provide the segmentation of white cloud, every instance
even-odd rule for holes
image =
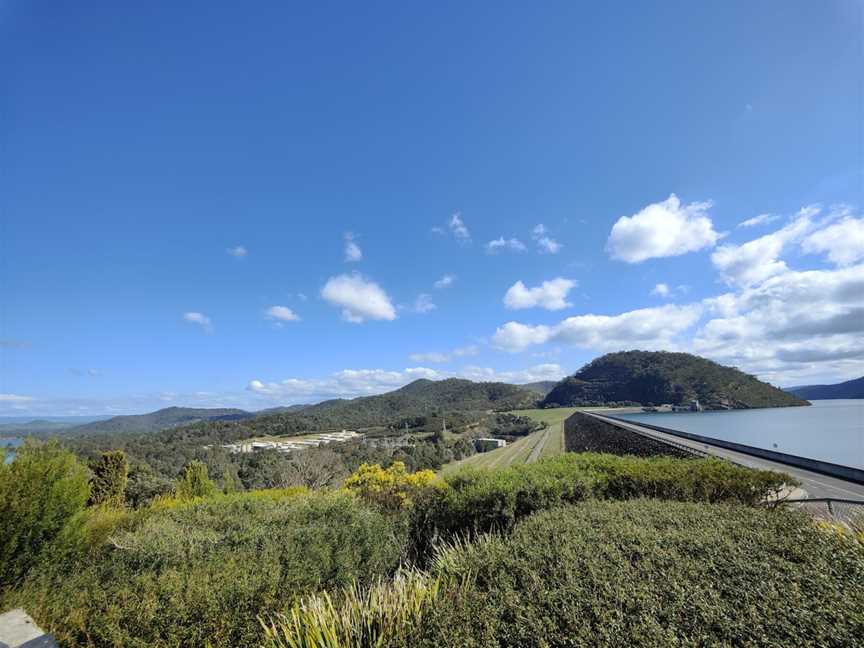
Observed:
[[[227,254],[236,258],[240,259],[246,257],[248,253],[247,249],[243,245],[238,245],[238,246],[231,248],[226,249]]]
[[[818,213],[818,209],[811,207],[801,211],[793,221],[781,229],[740,245],[730,244],[720,246],[711,254],[711,261],[721,274],[722,279],[729,285],[749,286],[763,281],[771,277],[785,272],[789,269],[780,256],[786,246],[804,236],[813,226],[812,217]]]
[[[802,241],[802,250],[806,253],[813,254],[824,253],[831,262],[839,266],[848,266],[864,259],[864,219],[847,216],[838,222],[811,234]]]
[[[445,274],[438,280],[434,282],[434,288],[439,289],[446,288],[450,286],[455,282],[457,276],[450,274]]]
[[[559,277],[551,280],[545,281],[539,286],[527,288],[522,281],[518,281],[507,290],[503,301],[507,308],[516,310],[537,307],[543,308],[547,310],[559,310],[573,305],[566,301],[567,294],[577,285],[576,281]]]
[[[6,393],[0,393],[0,402],[5,403],[17,403],[30,402],[36,400],[32,397],[21,395]]]
[[[736,226],[739,228],[748,228],[773,222],[779,219],[779,215],[767,213],[764,213],[754,217],[743,221]]]
[[[713,204],[709,201],[683,205],[674,193],[665,201],[648,205],[633,216],[619,218],[612,228],[606,248],[612,258],[631,263],[637,263],[653,258],[676,256],[713,246],[721,236],[714,229],[708,211]]]
[[[344,258],[345,262],[358,262],[362,260],[363,256],[362,250],[356,242],[354,235],[350,232],[346,232],[344,236]]]
[[[386,292],[377,284],[357,274],[350,275],[344,274],[329,278],[321,291],[322,298],[334,305],[342,308],[342,317],[347,321],[354,323],[361,323],[367,320],[396,320],[396,310]]]
[[[187,322],[201,326],[204,330],[208,332],[212,330],[212,322],[209,317],[199,312],[187,312],[183,314],[183,319]]]
[[[652,289],[651,294],[657,296],[664,297],[664,298],[669,296],[671,291],[668,285],[664,283],[659,283]]]
[[[289,308],[285,306],[274,305],[270,307],[265,311],[265,315],[268,319],[275,320],[279,323],[285,322],[300,321],[300,317]]]
[[[860,375],[861,364],[864,359],[864,264],[835,270],[789,271],[769,278],[760,284],[746,288],[738,293],[729,293],[704,301],[709,318],[696,332],[693,342],[693,349],[718,361],[739,366],[770,380],[788,385],[807,375],[824,375],[843,376]]]
[[[567,371],[559,365],[554,363],[547,363],[530,367],[523,370],[505,371],[499,371],[489,368],[470,366],[466,367],[460,372],[461,376],[470,380],[481,382],[502,382],[514,384],[520,384],[543,381],[557,381],[568,375]]]
[[[422,292],[415,300],[412,310],[417,313],[421,314],[425,314],[434,310],[438,307],[433,303],[430,295]]]
[[[471,240],[471,236],[469,231],[462,220],[460,212],[457,212],[452,215],[448,225],[456,240],[461,243],[469,243]]]
[[[502,237],[488,242],[484,245],[488,254],[494,254],[500,251],[510,250],[508,251],[522,252],[526,250],[526,246],[519,240],[515,238],[505,239]]]
[[[478,346],[472,345],[470,346],[460,347],[447,352],[436,352],[414,353],[409,356],[412,362],[441,364],[449,362],[456,358],[478,355],[479,351]]]
[[[521,383],[561,379],[567,372],[557,364],[541,364],[521,370],[498,371],[490,368],[470,366],[455,372],[445,372],[425,367],[406,368],[400,371],[391,371],[380,369],[347,369],[319,379],[290,378],[279,381],[267,382],[257,379],[249,381],[247,391],[274,403],[313,402],[330,398],[350,398],[372,395],[394,390],[418,379],[440,380],[455,377],[478,381]]]
[[[564,246],[554,239],[548,236],[548,230],[542,223],[535,226],[532,232],[532,238],[536,243],[538,247],[538,251],[542,254],[557,254]]]
[[[612,316],[588,314],[568,318],[554,325],[530,325],[517,322],[509,322],[498,328],[493,337],[493,344],[499,348],[512,352],[521,351],[531,346],[553,342],[587,349],[606,350],[637,348],[670,349],[677,346],[676,338],[696,323],[702,311],[701,305],[667,305],[660,307],[635,310]]]

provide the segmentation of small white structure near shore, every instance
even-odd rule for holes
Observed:
[[[479,452],[485,452],[506,446],[507,444],[506,440],[494,438],[479,438],[474,440],[475,449]]]

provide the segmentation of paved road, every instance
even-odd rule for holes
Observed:
[[[787,473],[801,482],[801,487],[809,498],[831,498],[864,500],[864,485],[836,478],[819,473],[720,447],[706,444],[643,427],[634,423],[624,422],[591,412],[586,412],[586,414],[654,439],[671,442],[677,445],[689,447],[704,453],[723,458],[737,464],[751,468],[773,470]]]

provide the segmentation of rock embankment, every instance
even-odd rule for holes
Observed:
[[[621,428],[581,412],[576,412],[564,421],[565,450],[569,452],[599,452],[620,455],[631,455],[643,457],[655,456],[692,457],[693,455],[684,450]]]

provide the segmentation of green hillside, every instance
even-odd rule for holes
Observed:
[[[683,405],[696,398],[707,409],[738,409],[808,405],[807,401],[779,389],[737,369],[721,365],[701,357],[685,353],[634,351],[608,353],[586,365],[575,374],[560,381],[543,401],[543,406],[578,406],[620,403],[635,403],[643,405],[659,405],[664,404]]]
[[[251,418],[256,415],[240,409],[224,408],[217,408],[211,409],[197,408],[170,407],[146,414],[140,415],[125,415],[81,425],[69,430],[70,433],[86,435],[91,434],[112,434],[153,432],[169,428],[201,421],[227,421]]]
[[[399,419],[438,412],[495,410],[502,411],[531,407],[538,399],[537,393],[512,385],[503,383],[479,382],[453,378],[439,381],[420,379],[394,391],[383,394],[346,400],[331,400],[307,407],[298,412],[279,413],[267,416],[260,416],[242,423],[243,427],[264,433],[366,427],[389,424]]]

